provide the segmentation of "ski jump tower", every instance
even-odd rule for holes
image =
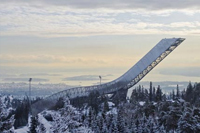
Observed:
[[[168,39],[163,39],[155,46],[140,60],[124,74],[118,78],[110,82],[99,85],[81,87],[77,87],[68,89],[54,94],[48,97],[33,104],[32,105],[32,111],[33,115],[35,115],[44,110],[47,109],[51,108],[57,102],[60,97],[68,97],[69,99],[73,99],[77,97],[79,97],[88,96],[91,92],[96,91],[97,91],[101,94],[114,94],[119,91],[122,90],[127,90],[132,87],[136,84],[145,76],[157,65],[167,56],[178,46],[186,39],[182,38],[170,38]]]

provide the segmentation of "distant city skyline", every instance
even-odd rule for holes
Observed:
[[[138,61],[153,47],[163,38],[181,37],[186,39],[178,48],[145,77],[142,81],[187,81],[200,82],[200,2],[196,0],[190,1],[184,1],[179,0],[175,3],[171,0],[166,1],[158,0],[151,2],[143,0],[139,1],[134,0],[132,1],[95,1],[89,0],[85,2],[81,2],[77,0],[71,1],[65,1],[39,0],[28,2],[21,0],[17,1],[9,0],[8,1],[0,0],[0,82],[26,82],[32,76],[33,82],[52,83],[65,83],[69,85],[87,85],[98,84],[100,74],[102,77],[102,82],[108,82],[122,75]]]

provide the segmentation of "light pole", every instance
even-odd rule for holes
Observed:
[[[32,78],[30,78],[29,81],[29,99],[31,99],[31,84]]]
[[[30,78],[29,81],[29,100],[30,110],[30,114],[32,114],[31,105],[31,84],[32,78]]]
[[[100,85],[101,85],[101,81],[102,77],[100,75],[99,77],[100,81]]]

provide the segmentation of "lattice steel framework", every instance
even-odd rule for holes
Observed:
[[[40,112],[53,106],[60,97],[67,97],[70,99],[76,98],[77,97],[88,96],[90,92],[94,91],[98,91],[101,94],[110,94],[116,92],[117,90],[124,89],[128,89],[132,87],[136,84],[145,76],[156,66],[166,57],[178,46],[186,39],[183,38],[173,38],[169,39],[163,39],[154,47],[139,61],[131,68],[124,74],[120,77],[110,82],[99,85],[71,88],[54,94],[44,99],[37,102],[32,105],[32,111],[33,115],[35,115]]]

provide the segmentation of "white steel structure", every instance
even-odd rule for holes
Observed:
[[[70,99],[76,98],[77,97],[88,96],[90,92],[94,91],[98,91],[101,94],[110,94],[115,92],[121,89],[128,89],[135,85],[136,84],[146,75],[158,64],[168,55],[178,46],[186,39],[183,38],[172,38],[168,39],[163,39],[154,47],[140,60],[131,68],[124,74],[120,77],[110,82],[98,85],[81,87],[71,88],[54,94],[48,97],[43,100],[41,100],[32,105],[32,111],[33,115],[35,115],[40,112],[53,106],[57,101],[60,97],[67,97]]]

